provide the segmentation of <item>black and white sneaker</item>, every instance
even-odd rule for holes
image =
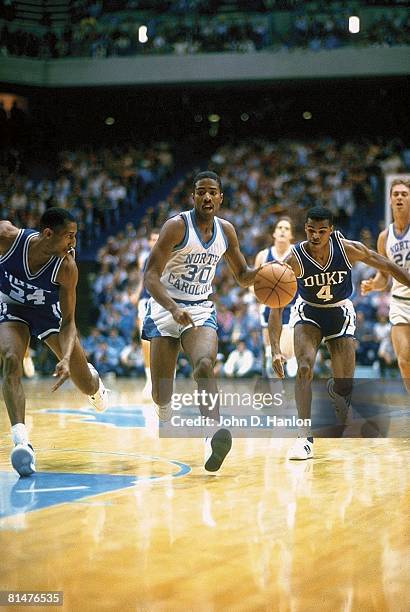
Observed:
[[[298,437],[288,452],[287,457],[290,460],[306,460],[314,457],[313,444],[313,439],[311,442],[308,438],[302,437]]]
[[[215,472],[219,470],[226,456],[229,452],[232,446],[232,436],[229,430],[225,429],[220,429],[210,439],[209,437],[205,439],[205,459],[204,468],[209,472]]]
[[[14,448],[11,453],[10,458],[12,466],[19,475],[24,477],[32,474],[36,472],[35,465],[35,456],[33,448],[30,444],[16,444]]]

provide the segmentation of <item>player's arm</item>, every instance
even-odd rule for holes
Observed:
[[[361,282],[361,291],[362,295],[366,295],[368,293],[372,291],[382,291],[386,290],[389,284],[389,274],[386,273],[380,270],[378,270],[376,274],[373,278],[368,279]],[[386,257],[386,245],[388,229],[384,229],[379,235],[377,243],[377,252],[382,256]]]
[[[284,378],[284,370],[283,366],[284,360],[280,350],[280,338],[282,330],[282,318],[283,308],[271,308],[269,312],[268,325],[268,330],[271,347],[272,357],[272,367],[279,378]]]
[[[139,281],[135,290],[135,294],[136,304],[140,299],[141,295],[144,285],[144,267],[146,260],[142,261],[142,257],[140,257],[138,261],[138,269],[141,273],[141,276]]]
[[[280,378],[284,378],[284,370],[283,366],[284,360],[280,350],[280,339],[282,331],[282,318],[283,308],[271,308],[269,312],[268,325],[268,330],[271,347],[272,357],[272,366],[275,372]],[[292,252],[283,263],[289,265],[292,269],[296,276],[300,276],[300,268],[297,259]]]
[[[248,287],[254,284],[255,277],[261,266],[253,268],[249,268],[245,259],[245,258],[240,249],[236,232],[232,224],[223,219],[222,223],[224,232],[228,241],[228,247],[224,256],[234,277],[240,286],[244,287]]]
[[[55,391],[69,376],[69,364],[72,352],[76,341],[77,333],[75,322],[76,294],[76,290],[78,279],[78,270],[73,255],[67,255],[62,263],[56,279],[59,285],[59,300],[62,318],[60,329],[58,336],[62,354],[61,360],[57,363],[54,374],[58,378],[52,390]]]
[[[4,221],[0,221],[0,254],[6,253],[11,246],[15,239],[19,231],[11,222],[7,220],[2,220]]]
[[[393,276],[397,281],[410,288],[410,274],[403,268],[391,261],[386,257],[370,249],[360,242],[343,240],[347,257],[352,264],[356,263],[360,261],[371,267],[375,268],[383,273]]]
[[[266,249],[262,249],[264,250],[259,251],[255,257],[254,268],[260,268],[261,265],[263,265],[265,259]],[[252,284],[249,288],[252,293],[254,294],[254,288]]]
[[[159,235],[158,240],[154,246],[147,261],[144,274],[144,284],[146,288],[155,301],[171,313],[175,321],[181,325],[195,325],[188,312],[177,304],[168,293],[164,286],[160,280],[164,269],[172,254],[174,247],[181,243],[185,234],[185,223],[181,217],[174,217],[165,223]]]

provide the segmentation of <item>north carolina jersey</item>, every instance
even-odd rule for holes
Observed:
[[[9,250],[0,257],[0,303],[17,305],[32,309],[47,306],[57,305],[59,300],[59,286],[56,281],[57,275],[64,258],[53,256],[35,273],[30,272],[28,254],[30,242],[34,237],[40,235],[36,231],[28,229],[21,229]]]
[[[287,251],[280,258],[274,246],[268,248],[263,251],[262,259],[263,259],[262,263],[266,263],[275,261],[279,262],[283,262],[289,255],[292,249],[291,245]]]
[[[214,217],[212,238],[206,243],[203,242],[195,221],[194,209],[180,214],[185,224],[185,233],[182,242],[174,248],[172,255],[165,267],[160,280],[171,297],[178,301],[191,301],[206,300],[212,291],[212,286],[217,264],[227,249],[228,243],[219,218]]]
[[[401,235],[397,234],[393,223],[389,225],[388,230],[386,244],[386,254],[389,259],[398,265],[410,272],[410,223]],[[393,278],[392,289],[392,296],[407,300],[410,300],[410,288],[407,287]]]
[[[147,300],[151,297],[150,294],[146,288],[144,284],[143,285],[139,296],[139,300]],[[147,260],[148,262],[149,253],[147,253],[140,261],[140,267],[142,272],[144,273],[146,268]]]
[[[327,263],[323,266],[312,258],[306,250],[307,241],[305,241],[293,246],[292,251],[299,263],[301,274],[297,279],[299,296],[309,304],[320,306],[334,306],[350,297],[353,290],[351,276],[351,264],[348,259],[344,248],[340,232],[336,231],[329,236],[329,255]]]

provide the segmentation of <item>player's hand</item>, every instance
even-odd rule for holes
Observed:
[[[285,377],[284,368],[285,359],[283,355],[279,352],[275,352],[277,353],[272,353],[272,367],[275,373],[279,378],[283,378]]]
[[[246,286],[254,288],[253,287],[254,283],[257,275],[262,268],[266,265],[266,263],[260,265],[256,268],[250,269],[247,273],[243,275],[242,282],[246,282]]]
[[[371,292],[377,290],[375,287],[374,279],[372,278],[370,279],[364,280],[362,281],[360,286],[361,292],[362,295],[366,295]]]
[[[52,392],[56,391],[70,376],[69,368],[69,364],[67,359],[64,358],[56,364],[55,370],[53,374],[54,377],[57,377],[57,381],[55,383],[52,388]]]
[[[191,326],[195,327],[195,324],[191,316],[187,310],[183,308],[178,307],[170,311],[174,319],[179,325],[183,326],[187,326],[191,325]]]

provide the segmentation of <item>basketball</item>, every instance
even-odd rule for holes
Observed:
[[[285,306],[291,302],[297,290],[297,281],[293,270],[286,264],[275,262],[265,264],[256,275],[254,286],[254,291],[258,301],[272,308],[280,308]]]

